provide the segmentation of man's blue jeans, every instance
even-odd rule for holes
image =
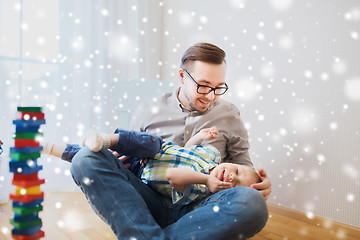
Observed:
[[[170,199],[158,193],[145,184],[124,166],[114,155],[104,148],[99,152],[93,152],[84,146],[72,159],[71,172],[75,181],[81,188],[95,212],[111,227],[118,239],[162,239],[212,239],[244,239],[252,236],[261,230],[264,226],[268,217],[267,207],[263,197],[258,191],[247,187],[239,187],[223,190],[204,199],[181,207],[173,205]]]

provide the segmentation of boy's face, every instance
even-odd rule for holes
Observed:
[[[231,184],[232,187],[247,186],[249,187],[251,184],[256,183],[255,171],[251,168],[247,166],[229,163],[221,163],[221,164],[215,167],[210,173],[210,175],[214,176],[221,181],[232,183]]]

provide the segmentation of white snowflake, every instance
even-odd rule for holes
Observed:
[[[219,212],[220,209],[219,206],[214,206],[213,209],[214,212]]]

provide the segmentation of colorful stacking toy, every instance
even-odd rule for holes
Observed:
[[[3,152],[3,150],[1,146],[2,144],[3,146],[3,143],[0,139],[0,156]]]
[[[38,214],[43,208],[41,204],[43,200],[44,194],[40,189],[40,185],[46,181],[38,178],[38,173],[43,167],[37,164],[37,159],[40,157],[42,148],[37,138],[43,136],[39,131],[40,124],[45,124],[44,114],[41,107],[18,107],[16,119],[12,122],[16,127],[16,131],[14,137],[15,146],[10,148],[10,160],[9,164],[10,172],[14,173],[12,184],[16,186],[14,194],[10,194],[10,197],[13,201],[13,207],[14,217],[9,221],[14,227],[12,231],[12,238],[16,240],[33,240],[43,238],[45,233],[41,230],[42,222]]]

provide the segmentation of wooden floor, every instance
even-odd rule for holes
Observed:
[[[108,239],[115,240],[116,238],[110,228],[98,217],[94,213],[82,193],[47,193],[43,204],[44,208],[40,215],[43,221],[43,226],[42,230],[45,231],[45,239],[54,240],[104,240]],[[347,239],[351,240],[360,239],[360,229],[355,228],[332,221],[315,217],[311,221],[302,213],[268,204],[269,208],[269,219],[267,225],[259,234],[252,238],[252,240],[275,239],[283,240],[292,239],[312,239],[316,240],[343,239]],[[11,208],[11,203],[0,205],[0,240],[4,240],[11,239],[11,233],[12,225],[10,225],[9,220],[13,215]]]

